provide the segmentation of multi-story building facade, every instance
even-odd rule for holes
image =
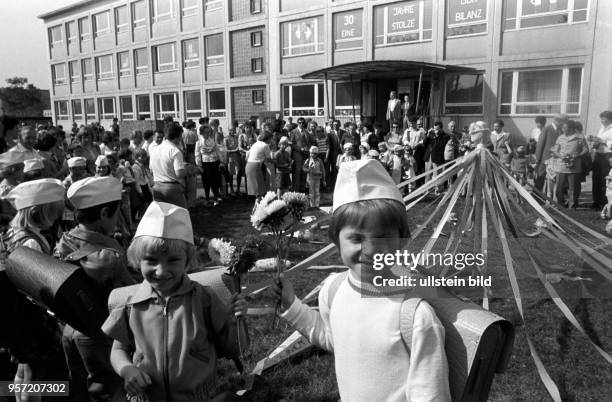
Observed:
[[[583,122],[592,133],[599,125],[598,113],[610,108],[612,97],[612,1],[594,0],[107,0],[87,0],[40,16],[47,26],[54,116],[60,124],[112,119],[159,119],[168,114],[183,119],[206,115],[221,119],[222,126],[270,111],[278,111],[286,117],[308,116],[320,121],[330,116],[384,121],[389,91],[396,90],[401,98],[407,95],[416,113],[426,115],[433,119],[456,120],[460,126],[476,120],[504,119],[508,128],[529,135],[535,116],[565,113]]]

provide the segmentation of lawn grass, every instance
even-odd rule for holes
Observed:
[[[514,323],[517,331],[512,357],[506,373],[496,375],[490,395],[492,401],[538,401],[551,399],[538,376],[525,339],[527,330],[546,368],[559,387],[565,401],[597,401],[609,399],[612,394],[612,371],[609,364],[598,354],[585,337],[571,326],[562,324],[565,320],[556,305],[545,295],[541,284],[520,253],[515,253],[515,264],[522,294],[526,326],[522,321],[509,287],[503,257],[492,229],[490,227],[488,271],[496,280],[489,309]],[[245,399],[256,401],[334,401],[339,399],[333,365],[333,356],[319,351],[282,363],[265,373],[253,391]],[[554,286],[585,328],[598,339],[604,351],[612,352],[612,291],[598,276],[591,275],[592,281],[562,282]],[[195,231],[206,238],[221,237],[238,240],[248,234],[258,234],[250,225],[249,216],[252,205],[245,199],[237,199],[213,208],[197,208],[192,215]],[[273,331],[270,327],[271,317],[248,318],[252,344],[245,358],[246,369],[251,369],[292,332],[283,322]],[[543,269],[548,272],[561,272],[567,269],[581,270],[580,261],[557,244],[539,238],[524,240],[530,250],[535,253]],[[327,276],[327,272],[305,271],[292,280],[298,296],[303,296]],[[241,389],[243,377],[237,376],[231,364],[223,363],[219,369],[224,389]],[[297,262],[324,246],[320,244],[298,243],[292,249],[290,259]],[[410,211],[411,223],[424,222],[436,200],[429,200]],[[601,232],[604,224],[593,211],[578,211],[574,215],[579,222],[587,223]],[[254,306],[273,306],[275,302],[266,291],[250,300]],[[254,283],[272,275],[268,273],[249,273],[246,283]],[[475,252],[475,244],[468,234],[459,250]],[[535,216],[516,218],[530,231]],[[339,257],[333,256],[320,264],[340,264]],[[325,232],[314,230],[315,240],[326,240]],[[596,297],[580,300],[586,289]],[[472,300],[480,304],[479,294],[472,294]],[[426,229],[421,236],[424,240],[431,231]]]

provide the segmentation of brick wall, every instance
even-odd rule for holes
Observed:
[[[267,42],[267,32],[264,25],[259,27],[252,28],[231,32],[231,43],[232,61],[231,78],[249,76],[266,78],[268,69],[265,49]],[[263,58],[263,71],[260,73],[252,73],[251,59],[258,57]],[[251,47],[251,32],[262,31],[262,46],[256,47]]]
[[[257,16],[265,19],[267,7],[267,0],[261,0],[261,13],[251,14],[250,5],[250,0],[230,0],[230,21],[236,21],[248,18]]]
[[[243,122],[254,115],[258,115],[262,112],[269,110],[268,99],[265,86],[251,86],[249,87],[240,87],[232,88],[232,107],[233,113],[232,120],[238,120],[239,122]],[[263,104],[253,104],[252,90],[263,90],[264,94]]]

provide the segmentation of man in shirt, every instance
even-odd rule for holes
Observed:
[[[346,130],[343,136],[342,136],[340,145],[344,148],[344,144],[348,143],[352,144],[353,154],[356,158],[360,158],[359,151],[359,145],[361,144],[361,140],[359,135],[356,131],[356,125],[352,122],[348,122],[345,126]]]
[[[601,127],[596,136],[590,136],[589,139],[593,143],[593,147],[595,151],[593,163],[592,189],[593,199],[593,208],[600,209],[608,202],[605,194],[606,188],[606,178],[611,168],[608,162],[610,155],[612,155],[612,111],[605,111],[600,114]]]
[[[33,148],[37,143],[37,133],[34,128],[27,126],[23,126],[19,132],[18,143],[8,151],[22,153],[23,160],[34,159],[42,159],[40,156],[38,151]]]
[[[535,169],[536,177],[534,184],[535,188],[542,191],[546,180],[546,167],[545,163],[551,156],[551,149],[555,144],[561,132],[561,127],[567,120],[567,116],[563,114],[560,114],[555,116],[551,125],[545,126],[541,134],[537,143],[535,156],[536,160],[536,165]]]
[[[179,149],[182,133],[182,129],[179,125],[168,124],[166,139],[159,145],[152,150],[150,156],[150,168],[153,174],[154,183],[153,192],[153,197],[155,201],[171,203],[186,208],[186,201],[182,184],[185,174],[183,155]]]
[[[305,178],[302,173],[302,168],[304,161],[304,155],[308,152],[310,144],[308,134],[306,130],[306,120],[301,116],[298,120],[298,127],[292,130],[290,134],[290,138],[292,157],[294,162],[292,168],[293,169],[292,176],[293,190],[299,192],[303,192],[305,188]]]
[[[335,181],[338,173],[338,168],[335,163],[337,159],[341,152],[341,147],[340,143],[341,137],[341,132],[339,129],[341,123],[337,120],[333,120],[330,131],[328,135],[329,141],[329,172],[326,172],[326,177],[329,177],[328,185],[333,189],[335,185]]]
[[[508,144],[513,152],[515,151],[517,147],[521,145],[526,146],[527,143],[525,138],[521,134],[511,133],[504,131],[504,122],[501,120],[496,120],[493,125],[493,131],[491,134],[491,139],[493,143],[494,147],[494,152],[499,155],[501,147],[505,147],[505,144]]]
[[[427,171],[435,169],[440,165],[444,164],[444,151],[446,144],[450,138],[448,134],[443,131],[443,123],[439,121],[434,123],[434,128],[427,136],[424,141],[425,154],[424,157],[426,165],[425,170]],[[442,173],[439,171],[433,172],[433,179],[440,173]],[[442,186],[436,186],[435,192],[438,193]],[[429,180],[432,176],[428,175],[426,179]]]
[[[386,114],[386,118],[388,123],[388,127],[391,128],[394,121],[400,122],[402,117],[401,102],[397,97],[396,91],[391,91]]]

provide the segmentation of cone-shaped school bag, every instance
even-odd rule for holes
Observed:
[[[399,320],[402,339],[409,351],[412,344],[412,330],[416,309],[421,300],[426,300],[434,309],[445,330],[445,348],[449,369],[449,383],[452,400],[464,402],[487,401],[494,374],[504,372],[509,361],[514,339],[514,327],[510,322],[468,300],[464,300],[445,288],[414,288],[405,298],[402,303]],[[330,310],[334,298],[341,284],[347,277],[348,271],[335,275],[330,285],[328,296]]]
[[[92,337],[102,334],[101,327],[108,315],[106,307],[106,301],[100,293],[92,279],[77,265],[61,261],[51,256],[21,245],[15,249],[8,257],[6,268],[7,277],[16,289],[30,297],[33,301],[55,314],[57,318],[65,322],[82,333]]]

